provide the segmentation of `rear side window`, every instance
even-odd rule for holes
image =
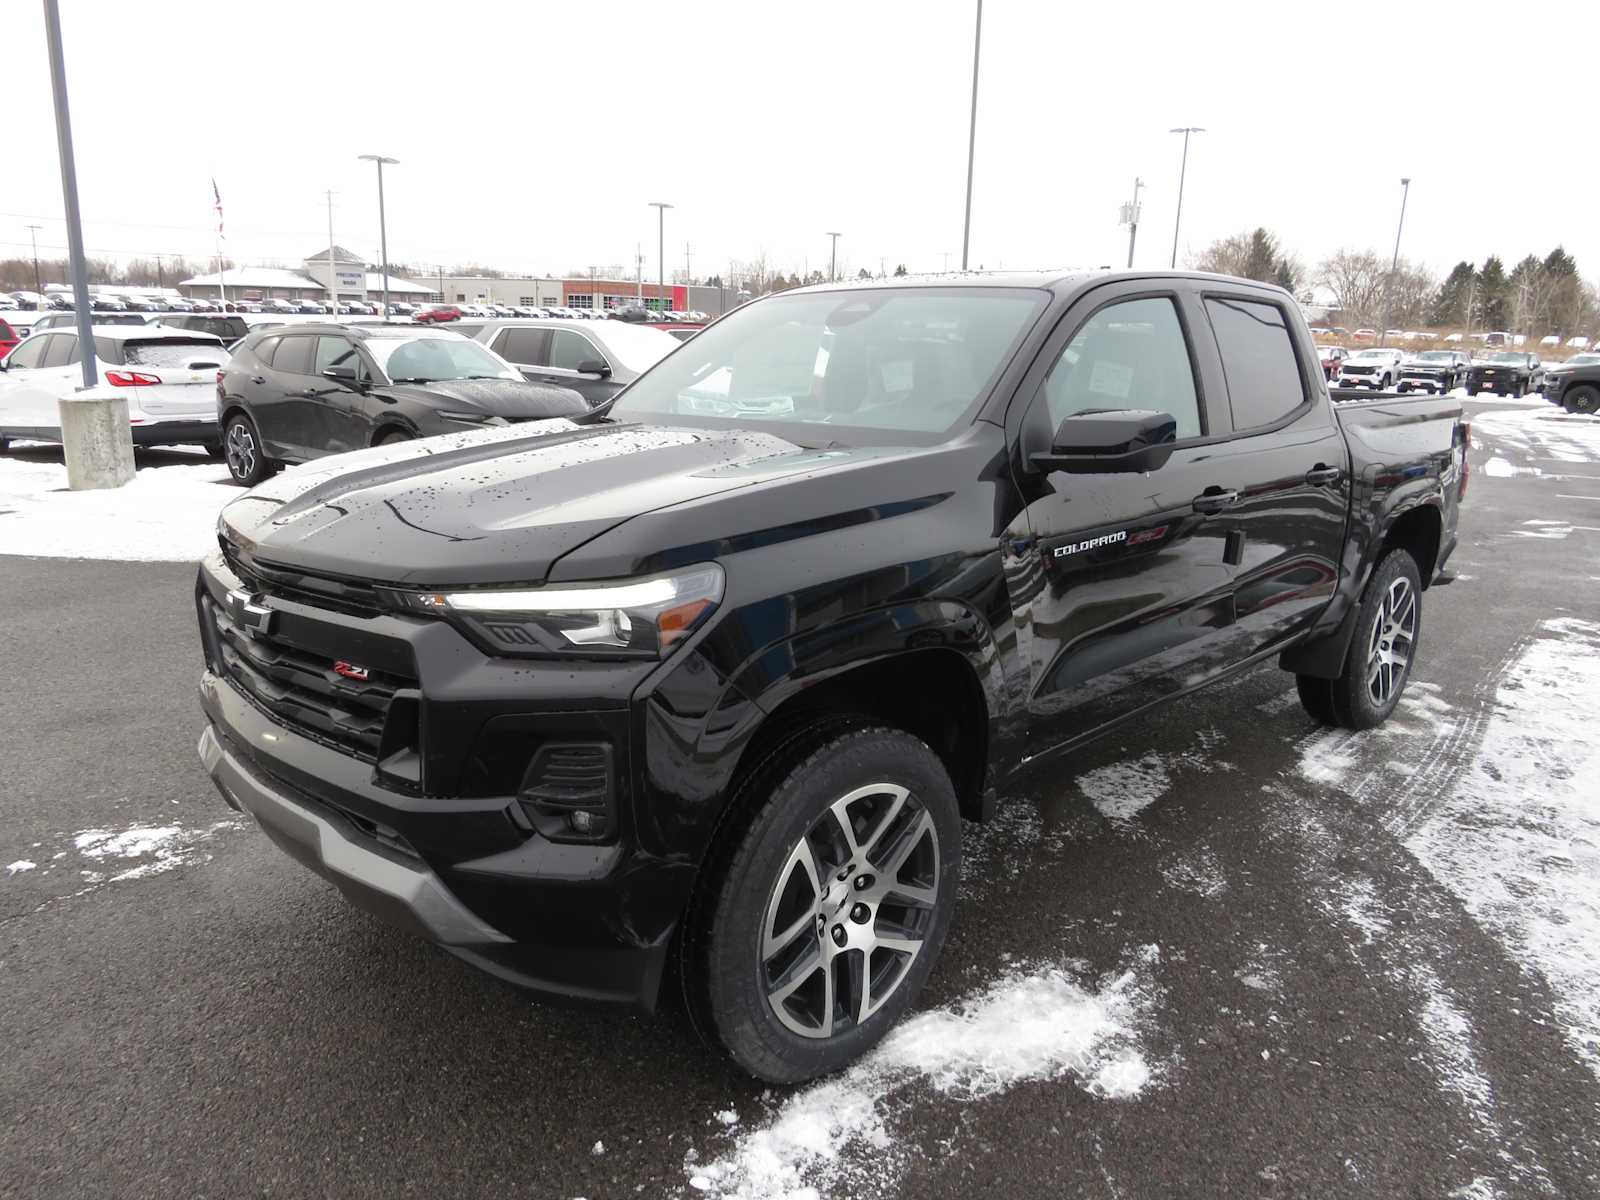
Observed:
[[[494,348],[501,357],[511,362],[526,365],[546,365],[545,355],[549,337],[549,330],[535,328],[511,328],[502,332]]]
[[[283,372],[301,374],[311,374],[312,359],[316,338],[311,336],[287,336],[282,338],[272,359],[273,368]]]
[[[123,351],[120,345],[112,339],[97,336],[94,340],[96,356],[102,363],[110,365],[124,365]]]
[[[167,338],[159,340],[146,340],[128,341],[123,345],[127,364],[157,367],[221,367],[229,359],[225,348],[208,339]]]
[[[1064,348],[1046,380],[1045,393],[1053,432],[1066,417],[1094,410],[1142,409],[1170,414],[1175,420],[1177,439],[1195,438],[1202,433],[1197,393],[1187,343],[1173,300],[1165,296],[1129,300],[1109,305],[1093,314]]]
[[[549,366],[577,371],[584,362],[605,361],[604,357],[588,339],[577,333],[564,330],[552,331]]]
[[[1242,431],[1276,422],[1298,408],[1306,399],[1305,387],[1284,312],[1274,304],[1223,297],[1206,297],[1205,305],[1216,339],[1228,387],[1234,429]]]
[[[78,347],[78,338],[76,334],[52,334],[42,365],[49,368],[79,362]]]
[[[262,363],[271,364],[278,344],[281,340],[280,336],[262,338],[255,346],[253,352],[256,358]]]

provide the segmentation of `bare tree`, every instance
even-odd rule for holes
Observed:
[[[1385,278],[1388,273],[1387,264],[1374,252],[1341,249],[1319,265],[1315,281],[1330,290],[1335,300],[1335,307],[1341,310],[1342,320],[1351,325],[1372,325],[1381,319]]]

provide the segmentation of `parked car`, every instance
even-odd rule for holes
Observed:
[[[406,316],[411,316],[418,308],[407,302],[391,302],[389,306],[389,313],[379,315]]]
[[[299,306],[297,302],[279,298],[272,298],[261,301],[259,311],[263,312],[281,314],[299,313]]]
[[[97,312],[124,312],[129,310],[125,301],[120,297],[105,295],[91,297],[90,302],[91,310]]]
[[[1330,345],[1317,345],[1319,363],[1327,380],[1333,380],[1337,375],[1339,367],[1348,356],[1350,352],[1342,346]]]
[[[21,307],[16,298],[9,294],[4,293],[0,293],[0,311],[15,311]]]
[[[1374,347],[1355,351],[1348,356],[1340,366],[1336,381],[1337,386],[1349,388],[1364,387],[1388,391],[1398,381],[1403,355],[1398,349]]]
[[[145,327],[150,324],[150,318],[143,314],[124,312],[93,313],[92,321],[95,326],[122,325]],[[32,326],[32,332],[36,333],[55,328],[64,329],[77,329],[77,315],[73,311],[48,313],[36,319]]]
[[[14,324],[10,317],[0,317],[0,359],[4,359],[14,347],[29,335],[30,327]]]
[[[397,326],[309,324],[253,333],[239,345],[217,380],[217,414],[222,424],[225,456],[232,477],[241,484],[254,485],[284,465],[350,450],[488,426],[588,414],[588,405],[572,390],[526,382],[515,368],[481,345],[449,331]]]
[[[609,322],[576,327],[561,319],[486,321],[471,336],[494,350],[499,356],[518,366],[529,380],[575,389],[593,406],[608,399],[677,347],[677,340],[659,331]]]
[[[297,310],[300,314],[309,315],[328,315],[328,305],[315,299],[303,299],[297,302]]]
[[[1354,340],[1365,341],[1372,340],[1377,336],[1376,330],[1369,328],[1357,328],[1351,336]]]
[[[658,362],[587,428],[469,433],[434,445],[382,447],[276,480],[225,507],[198,579],[203,762],[227,806],[250,813],[275,842],[359,904],[509,981],[552,994],[653,1008],[665,978],[681,980],[693,1022],[750,1075],[787,1084],[837,1070],[873,1046],[915,1002],[937,959],[959,893],[962,819],[986,820],[1029,769],[1071,774],[1069,753],[1154,706],[1277,657],[1317,723],[1367,730],[1394,712],[1420,645],[1422,597],[1454,551],[1468,440],[1459,402],[1442,397],[1332,404],[1296,301],[1280,288],[1207,276],[1094,273],[789,290],[748,304]],[[245,875],[228,894],[245,919],[268,898]]]
[[[197,443],[219,452],[215,397],[216,377],[229,356],[217,337],[141,323],[137,325],[97,325],[93,328],[94,350],[101,386],[126,397],[134,445]],[[0,450],[17,437],[58,442],[62,438],[57,400],[81,383],[79,335],[75,328],[34,333],[0,362]]]
[[[1589,415],[1600,413],[1600,353],[1581,353],[1546,371],[1542,390],[1546,399],[1565,408],[1569,413]]]
[[[176,313],[162,316],[159,322],[161,326],[209,334],[220,339],[230,350],[250,332],[250,326],[243,316],[235,314],[190,314]]]
[[[1503,350],[1490,353],[1471,362],[1466,377],[1466,386],[1471,394],[1485,393],[1518,397],[1539,391],[1544,381],[1544,369],[1538,355],[1533,353]]]
[[[1440,351],[1423,351],[1402,361],[1396,390],[1401,393],[1417,390],[1446,393],[1466,384],[1471,357],[1462,351],[1444,350]]]
[[[463,315],[463,310],[455,305],[434,304],[422,306],[413,312],[412,319],[416,324],[432,324],[461,320]]]
[[[1587,349],[1591,344],[1590,339],[1586,336],[1579,335],[1569,338],[1566,345],[1571,348],[1581,349]]]

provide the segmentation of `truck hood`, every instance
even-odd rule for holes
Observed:
[[[884,453],[872,450],[817,452],[765,433],[633,425],[579,426],[563,419],[450,434],[325,458],[269,480],[225,507],[219,519],[219,534],[256,558],[306,571],[395,583],[434,585],[541,581],[557,559],[624,521],[655,510]]]

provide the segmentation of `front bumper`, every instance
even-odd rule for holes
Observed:
[[[1467,387],[1470,394],[1486,393],[1500,395],[1512,395],[1524,390],[1525,380],[1519,377],[1507,374],[1486,376],[1476,373],[1468,375]]]
[[[225,801],[236,810],[253,817],[264,832],[287,854],[334,884],[352,903],[394,926],[448,946],[507,944],[512,940],[472,913],[446,888],[439,877],[418,859],[409,858],[359,830],[351,821],[330,808],[320,811],[276,788],[224,747],[213,726],[207,725],[197,747],[203,765]]]
[[[1396,391],[1404,392],[1417,389],[1443,393],[1449,390],[1448,385],[1449,381],[1444,375],[1436,374],[1422,374],[1402,374]]]

